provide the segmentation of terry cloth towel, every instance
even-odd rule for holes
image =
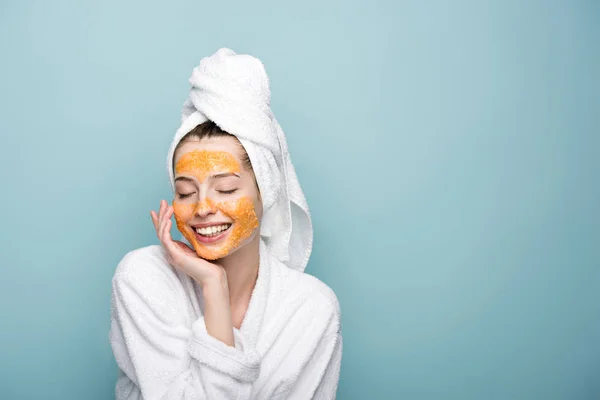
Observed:
[[[191,89],[182,109],[182,122],[171,144],[167,159],[169,177],[174,191],[173,159],[175,148],[183,136],[198,125],[208,120],[215,122],[220,128],[237,137],[247,152],[253,167],[261,194],[264,209],[260,233],[270,253],[289,267],[299,271],[304,271],[312,249],[313,231],[309,210],[289,154],[285,134],[270,109],[270,95],[269,80],[263,64],[259,59],[249,55],[239,55],[229,48],[221,48],[211,56],[203,58],[194,70],[190,79]],[[183,236],[182,241],[189,243]]]

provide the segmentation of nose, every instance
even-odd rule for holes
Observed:
[[[205,197],[201,198],[195,209],[195,214],[201,218],[207,217],[209,215],[216,213],[216,210],[214,202],[209,198],[208,197]]]

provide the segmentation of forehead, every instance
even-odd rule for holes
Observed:
[[[200,140],[192,140],[181,143],[174,156],[173,164],[176,168],[179,160],[186,155],[191,153],[200,151],[205,152],[216,153],[221,152],[231,154],[237,163],[241,163],[240,144],[234,137],[225,136],[227,137],[218,137],[204,138]]]

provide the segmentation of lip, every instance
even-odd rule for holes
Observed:
[[[218,235],[213,237],[205,237],[197,233],[195,229],[193,231],[196,238],[199,242],[206,243],[206,244],[213,243],[219,241],[225,237],[226,236],[227,236],[231,229],[232,225],[229,228],[222,232]],[[214,224],[210,225],[198,225],[198,227],[212,226],[216,224]],[[221,224],[217,224],[218,225],[223,225]]]
[[[229,222],[209,222],[205,223],[202,223],[189,225],[194,229],[199,228],[203,228],[215,226],[227,225],[231,225],[233,223]]]

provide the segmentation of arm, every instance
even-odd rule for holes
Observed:
[[[189,321],[182,309],[187,306],[177,288],[177,277],[166,275],[163,270],[146,265],[137,265],[127,256],[120,264],[113,280],[110,339],[117,363],[121,369],[140,390],[145,400],[200,399],[249,399],[253,383],[260,373],[260,360],[254,349],[249,346],[241,332],[235,332],[234,347],[228,345],[208,333],[205,318]]]
[[[161,200],[159,212],[151,211],[151,216],[157,235],[164,249],[169,264],[188,275],[200,285],[206,302],[205,319],[207,332],[212,336],[230,346],[234,346],[232,315],[229,300],[229,291],[226,271],[220,266],[200,258],[193,249],[183,242],[172,240],[170,233],[172,225],[171,217],[174,211],[173,207],[168,205],[165,200]]]
[[[235,346],[233,332],[233,326],[231,309],[229,299],[229,292],[226,274],[224,273],[217,279],[201,283],[202,293],[204,298],[205,306],[204,318],[208,334],[230,346]]]

